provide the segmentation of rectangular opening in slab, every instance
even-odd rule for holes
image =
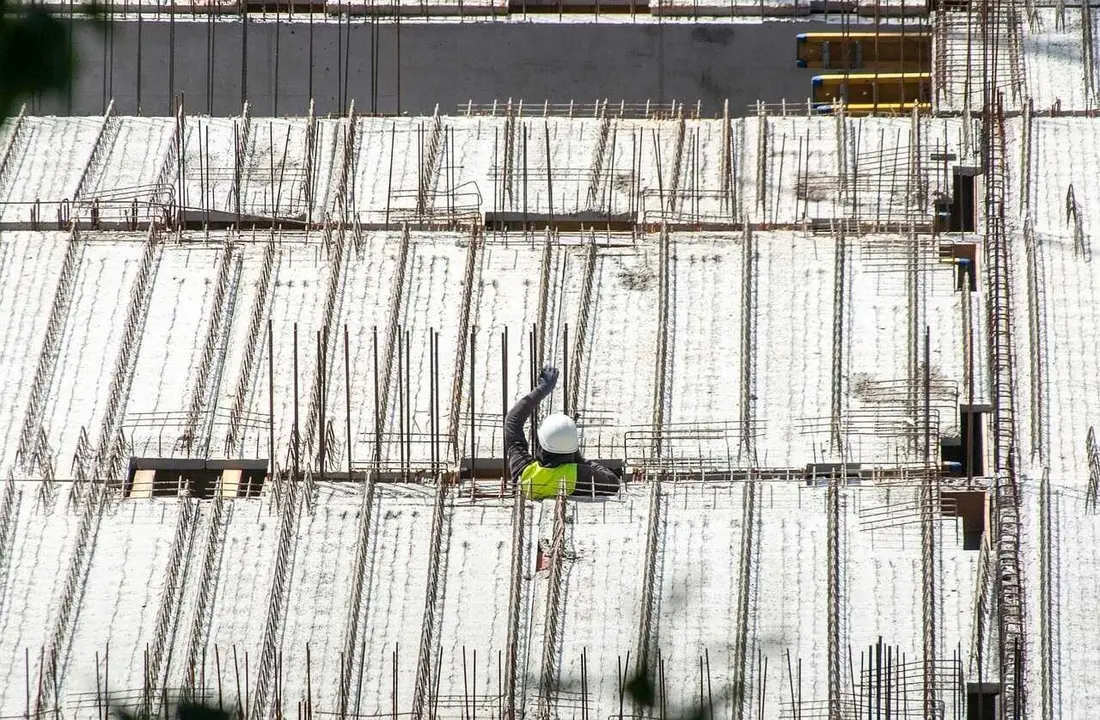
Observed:
[[[260,496],[267,475],[265,470],[246,470],[238,468],[221,470],[217,485],[212,492],[224,498],[256,498]]]
[[[149,498],[153,497],[154,491],[154,483],[155,471],[151,470],[138,470],[132,477],[127,492],[127,497],[142,498]]]
[[[199,499],[212,499],[219,495],[224,498],[254,498],[260,496],[267,474],[268,460],[210,460],[179,458],[132,458],[123,489],[125,498],[188,497]]]
[[[942,511],[944,516],[960,518],[962,525],[964,550],[979,550],[986,527],[987,507],[987,494],[983,491],[943,491],[941,495],[942,499]]]
[[[984,427],[983,416],[992,411],[989,405],[961,405],[960,410],[960,434],[954,437],[946,437],[941,440],[941,457],[946,474],[959,477],[969,477],[982,476],[984,472]]]
[[[246,12],[257,13],[266,12],[277,13],[281,11],[288,13],[293,12],[322,14],[326,9],[326,4],[320,1],[290,2],[290,0],[245,0],[244,5]]]
[[[1000,688],[999,683],[967,683],[967,720],[996,720]]]
[[[593,212],[556,213],[492,212],[484,213],[484,226],[487,231],[505,232],[542,231],[548,228],[564,232],[579,232],[588,230],[612,232],[634,232],[638,226],[634,215]]]
[[[981,169],[965,166],[955,166],[952,170],[952,192],[951,211],[949,225],[949,232],[974,232],[976,225],[976,177]]]
[[[190,230],[250,229],[281,229],[290,230],[307,228],[306,216],[303,214],[296,217],[281,217],[253,215],[239,215],[225,211],[185,208],[180,211],[174,219],[175,225],[181,229]]]
[[[861,465],[857,463],[842,464],[838,463],[811,463],[806,465],[806,471],[804,477],[806,486],[813,486],[824,487],[828,486],[831,478],[836,476],[841,484],[852,485],[861,485]]]
[[[942,261],[954,263],[956,274],[956,291],[961,292],[965,290],[976,293],[977,287],[977,245],[973,243],[944,243],[939,246],[939,256]]]
[[[648,0],[508,0],[509,13],[526,13],[541,14],[554,13],[585,14],[621,14],[650,13]]]
[[[987,406],[961,406],[960,411],[961,445],[963,453],[963,472],[966,477],[980,476],[984,475],[984,427],[983,416],[993,409]]]
[[[841,103],[852,105],[892,106],[913,103],[922,104],[931,102],[931,73],[898,73],[883,73],[831,74],[814,76],[811,80],[812,103]]]

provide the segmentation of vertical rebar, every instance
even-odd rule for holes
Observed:
[[[326,452],[328,440],[325,430],[327,381],[326,377],[327,363],[328,328],[325,324],[323,332],[324,337],[322,342],[322,331],[317,331],[317,392],[319,398],[317,428],[319,445],[318,474],[318,480],[324,482],[326,467]]]
[[[409,369],[409,360],[407,352],[407,332],[403,327],[398,330],[397,338],[398,352],[397,356],[398,368],[398,399],[399,429],[398,438],[401,475],[404,481],[408,481],[411,467],[411,458],[408,453],[409,448],[408,440],[411,430],[408,422],[409,418],[409,402],[410,398],[409,389],[410,384]]]
[[[756,383],[755,374],[756,358],[757,272],[756,244],[751,227],[747,222],[743,229],[743,252],[741,282],[741,303],[742,309],[741,332],[741,432],[739,451],[745,455],[751,465],[755,465],[757,460],[754,428],[756,412]]]
[[[830,473],[826,497],[827,513],[827,613],[828,639],[827,643],[828,691],[828,720],[841,720],[841,704],[840,651],[842,644],[842,619],[840,614],[842,593],[840,569],[841,564],[840,497],[840,484],[842,477],[846,480],[843,462],[840,470]]]
[[[406,385],[406,400],[405,404],[407,413],[406,424],[407,431],[406,436],[407,445],[406,452],[411,471],[412,458],[413,432],[413,419],[414,411],[412,397],[412,384],[411,379],[412,375],[411,364],[411,339],[412,331],[406,331],[405,340],[406,375],[409,380]]]
[[[346,450],[348,474],[348,478],[349,482],[353,480],[352,459],[351,401],[351,384],[350,361],[349,338],[348,327],[345,322],[344,329],[344,339],[345,393],[345,408]]]
[[[843,416],[844,387],[843,382],[846,373],[844,365],[846,294],[846,278],[847,258],[846,235],[842,228],[833,235],[836,243],[834,266],[834,285],[832,361],[831,429],[830,439],[833,452],[844,462],[845,450],[842,424]]]
[[[506,325],[502,330],[501,363],[502,403],[502,422],[507,415],[509,408],[508,377],[509,370],[508,357],[508,329]],[[507,440],[503,440],[505,436],[502,429],[502,496],[509,476]]]
[[[562,377],[563,397],[562,401],[563,405],[563,414],[570,415],[569,394],[568,390],[569,386],[569,325],[567,321],[563,326],[562,353]]]
[[[518,482],[512,486],[513,495],[510,582],[509,589],[507,643],[506,647],[508,651],[504,690],[507,702],[507,720],[515,720],[517,713],[517,704],[516,700],[520,655],[519,648],[523,635],[520,629],[520,622],[523,609],[521,600],[525,573],[524,559],[525,553],[525,530],[526,508],[522,489]],[[505,461],[505,472],[509,479],[511,475],[506,456]],[[505,416],[507,413],[507,396],[505,396]],[[505,332],[505,348],[507,338]]]
[[[747,699],[746,660],[751,640],[749,630],[751,623],[754,593],[755,565],[758,517],[756,503],[758,475],[750,471],[743,489],[743,509],[739,564],[740,575],[738,585],[732,665],[733,673],[733,685],[738,691],[733,700],[731,720],[742,720],[747,716],[746,707]]]
[[[668,388],[670,378],[669,343],[670,330],[669,325],[672,316],[671,299],[671,267],[672,260],[670,234],[667,225],[662,224],[659,240],[659,278],[657,331],[658,329],[657,350],[655,357],[655,379],[653,406],[653,430],[654,436],[652,452],[658,459],[664,456],[664,426],[667,421],[667,408],[670,402]]]
[[[429,370],[429,416],[428,420],[429,430],[429,460],[431,476],[435,477],[437,470],[437,443],[436,438],[438,430],[434,410],[438,393],[438,379],[434,348],[436,332],[433,326],[429,331],[429,346],[428,350]]]
[[[552,170],[552,163],[550,149],[550,144],[548,123],[544,123],[544,133],[546,153],[546,162],[548,201],[548,218],[549,216],[548,226],[552,228],[555,224],[554,219],[554,212]]]
[[[655,626],[656,622],[656,608],[659,592],[657,577],[661,542],[660,531],[663,510],[661,481],[658,477],[651,480],[645,555],[642,575],[641,604],[639,627],[636,643],[638,675],[652,682],[653,676],[652,660],[655,654],[659,657]],[[641,709],[636,707],[635,714],[639,713]]]
[[[475,391],[476,371],[475,357],[476,345],[476,326],[470,330],[469,339],[470,346],[469,351],[470,380],[469,387],[469,401],[468,418],[470,438],[470,460],[471,482],[471,493],[476,492],[475,473],[475,460],[477,452],[476,439],[476,395]]]
[[[562,610],[562,578],[565,542],[566,522],[566,496],[564,486],[559,486],[555,504],[554,519],[549,560],[549,573],[545,612],[538,709],[538,717],[542,720],[552,717],[552,709],[555,705],[555,696],[558,691],[558,677],[561,648],[559,632]]]
[[[273,348],[273,322],[269,317],[268,324],[268,354],[268,395],[269,405],[268,409],[269,439],[269,457],[268,472],[269,478],[274,477],[276,464],[275,444],[274,405],[274,371]]]
[[[377,326],[373,326],[372,333],[373,371],[374,399],[374,441],[373,468],[376,475],[380,467],[382,448],[382,418],[380,394],[379,359],[378,334]]]
[[[292,438],[293,458],[293,483],[297,484],[300,479],[300,440],[299,417],[299,369],[298,346],[298,326],[295,321],[293,328],[293,434]]]

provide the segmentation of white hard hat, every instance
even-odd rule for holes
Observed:
[[[573,454],[579,449],[579,437],[576,423],[566,414],[552,414],[544,418],[538,427],[537,436],[540,444],[545,451],[556,454]]]

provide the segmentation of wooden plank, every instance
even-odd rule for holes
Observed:
[[[234,498],[238,496],[241,482],[242,472],[240,469],[226,469],[222,472],[218,491],[223,498]]]
[[[128,497],[133,498],[151,498],[153,494],[154,481],[156,472],[155,470],[136,470]]]

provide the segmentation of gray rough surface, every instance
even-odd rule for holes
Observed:
[[[144,21],[115,22],[110,35],[100,35],[86,25],[77,27],[75,44],[81,64],[71,97],[44,98],[27,108],[37,114],[100,114],[112,96],[120,114],[170,115],[173,95],[183,95],[188,111],[225,116],[239,113],[243,95],[252,103],[254,115],[305,114],[312,87],[318,114],[337,113],[353,98],[361,112],[427,114],[438,104],[442,113],[454,113],[460,105],[522,98],[528,103],[610,100],[633,103],[701,100],[706,114],[719,113],[723,99],[729,98],[733,114],[744,115],[755,100],[805,102],[814,71],[795,67],[795,34],[830,27],[820,22],[767,22],[755,24],[559,23],[482,22],[472,23],[402,23],[400,27],[400,95],[398,99],[397,26],[377,24],[377,104],[372,109],[372,25],[360,18],[342,26],[334,22],[312,24],[313,63],[310,67],[310,24],[250,21],[246,26],[240,21]],[[350,40],[345,79],[338,63]]]

